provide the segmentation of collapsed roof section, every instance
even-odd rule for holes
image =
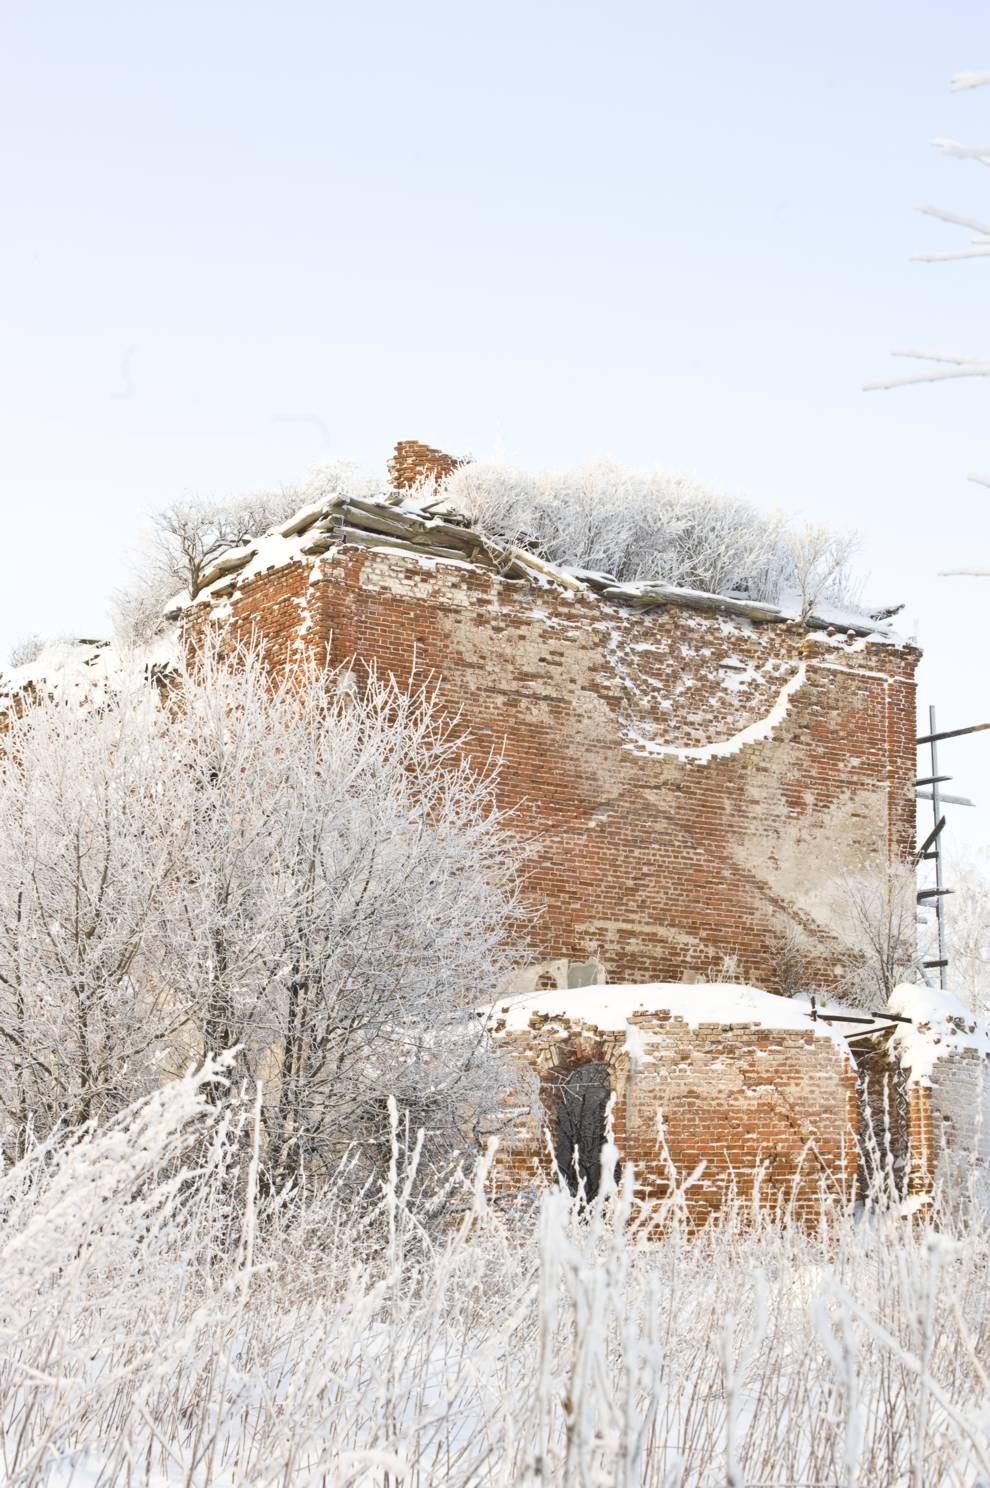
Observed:
[[[813,629],[840,631],[850,636],[897,640],[889,619],[901,607],[858,611],[821,602],[802,616],[798,605],[764,603],[738,593],[718,594],[666,584],[655,579],[623,584],[607,573],[557,565],[526,544],[525,539],[511,542],[482,530],[470,516],[431,487],[412,493],[396,490],[375,499],[339,494],[301,510],[265,534],[221,555],[204,575],[195,603],[225,600],[234,595],[250,577],[288,562],[319,557],[344,544],[401,552],[416,558],[458,563],[486,569],[508,579],[596,595],[608,602],[643,611],[674,605],[722,613],[764,623],[800,620]],[[176,619],[190,601],[179,595],[168,608],[167,619]]]
[[[182,649],[177,625],[165,622],[151,642],[143,645],[129,645],[109,640],[64,638],[47,643],[31,661],[0,671],[0,714],[22,705],[27,698],[45,696],[71,702],[100,704],[126,682],[162,682],[176,666]]]

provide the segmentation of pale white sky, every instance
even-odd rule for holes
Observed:
[[[926,649],[920,700],[936,702],[945,726],[990,720],[989,581],[936,578],[938,567],[990,559],[990,493],[965,482],[968,471],[990,471],[986,382],[864,395],[862,382],[889,369],[889,349],[906,344],[990,354],[986,261],[937,267],[909,263],[913,249],[958,246],[954,232],[911,213],[923,201],[985,216],[990,179],[979,165],[945,161],[929,145],[937,134],[985,144],[990,136],[990,90],[950,95],[950,73],[990,65],[988,9],[974,0],[833,0],[833,4],[512,0],[484,8],[446,0],[256,4],[7,1],[0,13],[0,167],[7,228],[0,239],[0,477],[3,505],[0,653],[27,632],[99,634],[147,513],[182,493],[219,494],[297,478],[322,457],[351,456],[379,468],[398,437],[539,465],[601,455],[682,469],[771,505],[860,530],[869,597],[902,599]],[[945,748],[944,765],[984,809],[954,814],[956,840],[990,839],[990,735]]]

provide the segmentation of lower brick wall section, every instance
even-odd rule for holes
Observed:
[[[986,1059],[972,1049],[957,1050],[935,1063],[929,1082],[915,1081],[908,1086],[908,1154],[910,1165],[909,1194],[928,1194],[937,1186],[950,1202],[970,1194],[986,1204],[990,1201],[990,1073]]]
[[[974,1048],[956,1049],[934,1061],[930,1077],[913,1080],[899,1062],[886,1040],[857,1055],[865,1160],[860,1181],[866,1185],[878,1177],[881,1197],[908,1199],[932,1194],[937,1187],[950,1202],[971,1194],[987,1204],[990,1199],[990,1062]]]
[[[755,1197],[763,1207],[790,1207],[803,1222],[814,1223],[825,1195],[839,1201],[850,1197],[857,1173],[857,1111],[856,1068],[843,1046],[814,1032],[720,1023],[694,1027],[663,1010],[636,1014],[623,1032],[535,1014],[528,1029],[495,1028],[499,1045],[532,1067],[539,1077],[541,1111],[518,1119],[505,1138],[496,1162],[496,1182],[502,1190],[517,1190],[551,1174],[550,1148],[557,1149],[559,1104],[563,1083],[583,1062],[600,1061],[607,1067],[613,1098],[614,1137],[622,1160],[634,1164],[638,1193],[659,1200],[670,1193],[672,1172],[681,1184],[702,1168],[685,1192],[691,1223],[701,1225],[733,1194],[748,1207]]]

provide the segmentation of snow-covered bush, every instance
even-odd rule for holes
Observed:
[[[14,668],[30,664],[38,658],[45,647],[47,641],[40,635],[35,633],[23,637],[11,647],[9,654],[9,665]]]
[[[712,1485],[976,1485],[990,1481],[988,1231],[973,1214],[943,1209],[912,1219],[870,1207],[857,1214],[824,1198],[817,1229],[730,1207],[701,1235],[687,1232],[682,1187],[660,1202],[640,1203],[626,1173],[616,1190],[609,1159],[601,1196],[581,1209],[562,1188],[518,1208],[491,1201],[485,1164],[432,1190],[447,1219],[441,1230],[424,1227],[415,1142],[393,1112],[386,1170],[361,1208],[344,1181],[276,1204],[259,1192],[255,1160],[244,1183],[240,1127],[256,1160],[262,1151],[264,1103],[216,1095],[232,1072],[211,1065],[176,1082],[98,1130],[54,1137],[0,1176],[0,1416],[5,1480],[13,1484],[366,1485],[558,1485],[562,1488],[708,1488]]]
[[[773,602],[786,592],[795,593],[805,614],[820,599],[848,599],[851,580],[847,569],[854,542],[820,527],[795,528],[780,513],[762,514],[748,502],[711,489],[691,478],[662,471],[640,471],[607,460],[573,469],[534,472],[497,464],[473,463],[460,466],[445,485],[445,495],[495,535],[534,544],[547,557],[563,565],[607,572],[622,582],[652,578],[713,593],[736,591]]]
[[[841,978],[832,994],[861,1008],[883,1008],[897,986],[920,976],[920,965],[929,951],[930,929],[918,919],[916,870],[913,862],[890,862],[881,856],[840,874],[831,885],[831,909],[837,936],[834,970]]]
[[[125,644],[146,645],[161,626],[163,609],[172,598],[195,598],[210,564],[226,550],[286,520],[301,507],[347,492],[352,495],[373,495],[383,484],[360,472],[354,461],[336,461],[317,466],[301,484],[242,494],[217,501],[187,497],[152,515],[141,551],[135,559],[133,580],[114,595],[112,603],[118,640]]]
[[[176,502],[154,515],[132,582],[114,596],[113,605],[118,638],[126,642],[142,644],[151,639],[161,623],[162,612],[169,599],[178,594],[194,598],[199,591],[203,575],[212,560],[249,535],[260,533],[276,522],[283,520],[302,504],[299,490],[289,487],[212,501],[190,498]]]
[[[426,693],[301,665],[274,682],[256,651],[221,660],[208,645],[179,674],[162,704],[148,686],[124,684],[97,709],[40,697],[10,721],[0,759],[0,1104],[6,1151],[21,1151],[27,1134],[108,1117],[191,1063],[237,1046],[236,1074],[270,1089],[264,1109],[266,1171],[275,1182],[332,1168],[351,1141],[377,1153],[391,1095],[413,1110],[438,1154],[466,1141],[496,1106],[501,1067],[487,1051],[474,1010],[510,966],[515,931],[518,849],[494,802],[492,773],[478,774],[463,761],[458,739]]]

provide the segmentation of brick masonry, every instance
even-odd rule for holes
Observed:
[[[622,1161],[632,1161],[640,1195],[655,1200],[667,1199],[675,1184],[683,1187],[685,1208],[692,1225],[701,1224],[722,1206],[729,1191],[748,1208],[755,1201],[813,1223],[827,1202],[849,1198],[857,1175],[857,1071],[844,1045],[813,1032],[746,1024],[711,1023],[693,1027],[664,1009],[634,1014],[629,1023],[638,1031],[632,1053],[626,1031],[602,1030],[573,1018],[565,1020],[533,1014],[529,1028],[505,1030],[496,1008],[494,1027],[498,1042],[538,1072],[541,1111],[515,1124],[497,1158],[497,1181],[506,1191],[524,1188],[553,1171],[548,1147],[556,1149],[558,1112],[563,1081],[579,1064],[593,1059],[606,1065],[613,1094],[614,1139]]]
[[[831,977],[843,912],[836,876],[876,855],[907,856],[914,846],[914,648],[809,631],[800,623],[753,624],[673,605],[644,614],[593,596],[538,588],[466,566],[343,546],[312,562],[291,562],[249,579],[225,606],[232,635],[261,635],[273,660],[309,655],[437,687],[440,701],[466,730],[466,750],[479,765],[501,756],[500,799],[535,850],[529,891],[542,916],[534,940],[534,959],[602,960],[611,981],[705,980],[731,962],[734,978],[773,990],[780,986],[779,936],[786,925],[797,929],[822,981]]]
[[[926,1193],[939,1185],[954,1196],[966,1192],[972,1179],[988,1200],[987,1176],[990,1166],[990,1065],[975,1049],[963,1049],[935,1062],[929,1082],[917,1081],[908,1085],[909,1119],[906,1150],[910,1163],[910,1193]]]
[[[461,462],[446,453],[418,441],[409,440],[398,442],[388,464],[389,478],[394,489],[406,490],[430,482],[436,485],[442,484]]]
[[[930,1075],[916,1079],[901,1063],[887,1038],[880,1036],[855,1055],[860,1075],[861,1136],[873,1138],[864,1142],[863,1181],[879,1176],[881,1189],[900,1199],[929,1195],[938,1187],[957,1197],[969,1190],[973,1182],[987,1203],[990,1190],[990,1058],[975,1047],[953,1048],[933,1062]]]

